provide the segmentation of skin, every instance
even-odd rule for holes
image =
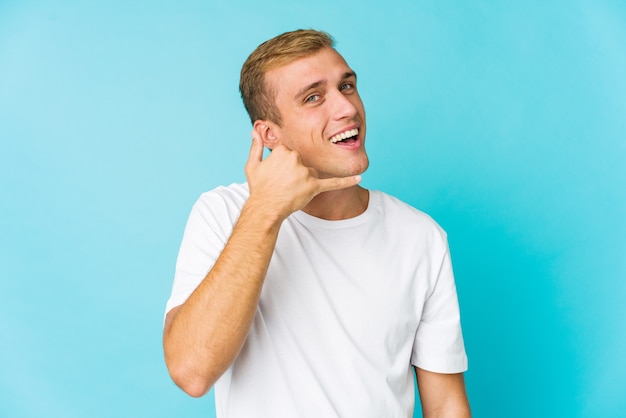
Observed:
[[[462,373],[454,374],[444,374],[427,371],[416,367],[415,368],[423,415],[424,418],[471,418],[471,412],[465,388],[464,378]]]
[[[301,210],[320,218],[334,220],[351,218],[364,212],[368,205],[369,191],[357,185],[369,164],[364,145],[366,128],[364,108],[356,88],[356,76],[341,56],[330,47],[266,73],[266,83],[274,88],[276,104],[281,114],[282,125],[266,120],[256,120],[252,132],[252,146],[245,168],[250,194],[230,237],[213,267],[185,303],[170,310],[166,317],[163,340],[166,364],[174,382],[191,396],[198,397],[205,394],[236,358],[245,340],[255,314],[264,280],[282,222],[293,212]],[[446,411],[461,411],[467,403],[462,375],[442,375],[416,369],[423,403],[430,413],[424,417],[465,417],[469,415],[451,415]],[[333,144],[330,140],[334,135],[355,128],[359,130],[356,140],[348,144]],[[272,150],[268,158],[262,159],[264,146]]]
[[[274,152],[284,147],[298,154],[303,165],[314,169],[319,178],[346,177],[363,173],[367,168],[369,163],[364,145],[366,125],[364,107],[356,88],[356,76],[341,56],[334,49],[326,48],[314,55],[270,71],[266,75],[266,83],[276,91],[276,104],[281,113],[282,126],[270,121],[257,120],[254,124],[254,130],[262,139],[265,146]],[[344,219],[360,215],[367,207],[368,191],[356,186],[316,196],[302,209],[307,213],[325,219]],[[354,128],[359,128],[357,143],[351,146],[332,144],[329,139],[336,134]]]

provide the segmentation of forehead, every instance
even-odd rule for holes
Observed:
[[[342,56],[332,48],[323,48],[323,49],[311,55],[297,59],[285,65],[269,70],[266,74],[266,81],[278,95],[284,94],[295,93],[303,87],[315,83],[323,82],[330,83],[341,80],[347,72],[352,71]]]

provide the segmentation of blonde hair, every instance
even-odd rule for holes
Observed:
[[[244,105],[253,124],[257,120],[268,120],[278,124],[282,124],[280,113],[275,103],[275,92],[272,87],[267,85],[264,75],[271,70],[289,64],[298,59],[309,56],[327,47],[333,48],[335,42],[330,35],[324,32],[313,30],[304,30],[300,29],[279,35],[261,44],[252,52],[243,65],[241,71],[239,88]]]

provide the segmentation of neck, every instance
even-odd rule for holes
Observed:
[[[367,209],[369,201],[369,191],[357,185],[349,188],[321,193],[312,199],[302,210],[309,215],[326,220],[340,220],[352,218],[361,214]]]

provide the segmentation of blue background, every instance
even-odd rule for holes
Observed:
[[[258,43],[286,30],[312,27],[333,33],[339,49],[359,75],[360,90],[368,113],[368,148],[372,163],[362,184],[390,192],[432,215],[449,233],[457,277],[470,370],[465,376],[475,417],[617,417],[626,415],[626,242],[626,167],[626,4],[622,1],[405,1],[364,4],[359,1],[282,2],[278,1],[0,1],[0,417],[126,417],[213,416],[213,397],[190,399],[171,383],[162,359],[161,332],[164,305],[169,294],[178,247],[189,210],[201,191],[245,179],[242,168],[248,154],[250,125],[237,92],[239,67]]]

